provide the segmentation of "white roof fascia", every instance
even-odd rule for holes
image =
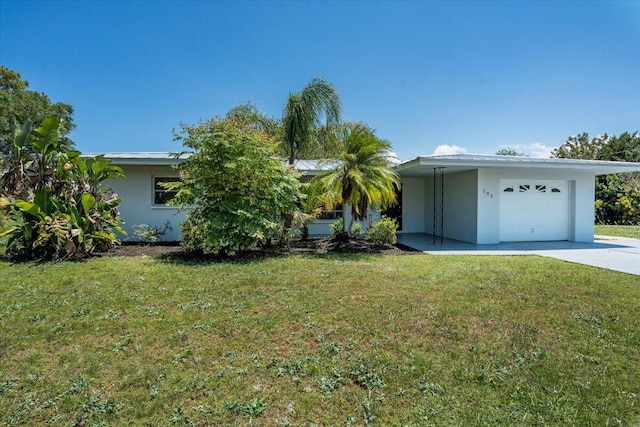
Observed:
[[[81,157],[94,157],[99,155],[103,155],[107,159],[111,160],[115,165],[130,165],[151,166],[176,165],[180,163],[190,155],[188,154],[183,154],[178,158],[174,158],[173,153],[165,152],[115,152],[111,153],[83,153]]]
[[[467,154],[465,155],[439,156],[420,156],[413,160],[403,163],[395,168],[398,172],[419,167],[464,167],[479,168],[483,167],[512,168],[557,169],[565,169],[588,171],[598,175],[617,173],[640,172],[640,163],[628,162],[604,161],[573,159],[516,157],[504,156],[474,155]]]

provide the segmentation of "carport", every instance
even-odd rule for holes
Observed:
[[[518,241],[558,241],[593,242],[595,176],[599,175],[640,171],[640,164],[636,163],[562,159],[551,159],[463,154],[447,156],[423,156],[396,166],[402,182],[401,213],[401,229],[398,233],[430,233],[434,242],[440,243],[448,239],[477,244],[494,244]]]

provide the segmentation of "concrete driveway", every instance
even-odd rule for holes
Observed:
[[[596,236],[595,243],[559,242],[525,242],[505,243],[493,245],[478,245],[446,239],[442,245],[438,244],[434,245],[432,236],[427,234],[412,233],[408,234],[398,234],[398,242],[433,255],[536,255],[554,258],[562,260],[636,275],[640,275],[640,240],[605,236]]]

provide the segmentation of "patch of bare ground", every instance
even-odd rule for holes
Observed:
[[[339,239],[331,237],[292,241],[287,245],[281,245],[276,242],[266,247],[243,252],[233,257],[218,257],[208,256],[198,252],[185,251],[177,242],[164,242],[152,245],[128,242],[116,247],[110,255],[129,257],[152,256],[170,260],[197,261],[210,261],[222,259],[239,260],[246,260],[293,254],[321,255],[343,253],[366,254],[407,254],[420,252],[412,248],[400,244],[392,245],[376,245],[366,239],[358,238]]]

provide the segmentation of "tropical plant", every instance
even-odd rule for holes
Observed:
[[[332,84],[321,78],[314,78],[302,91],[290,93],[284,111],[282,120],[283,130],[283,141],[288,157],[289,164],[293,166],[297,153],[308,145],[313,136],[318,136],[319,130],[323,124],[322,119],[325,119],[326,130],[339,124],[341,115],[341,101],[338,93]]]
[[[308,224],[317,218],[322,213],[322,199],[323,195],[321,186],[316,182],[310,182],[302,185],[303,196],[300,201],[300,208],[293,213],[293,224],[301,230],[301,240],[307,240],[309,236]]]
[[[315,178],[325,191],[324,204],[328,210],[332,210],[335,205],[342,203],[351,205],[351,221],[347,229],[350,230],[354,221],[361,221],[366,219],[367,212],[370,207],[380,207],[385,208],[396,201],[396,190],[400,185],[399,177],[392,169],[388,158],[388,154],[391,147],[388,142],[377,137],[371,129],[362,123],[348,126],[343,126],[335,137],[341,149],[341,153],[338,159],[331,161],[337,165],[333,170],[320,174]],[[343,222],[343,233],[345,231]]]
[[[115,232],[125,233],[120,226],[121,220],[116,213],[120,199],[108,189],[103,189],[100,183],[109,178],[124,177],[122,170],[101,156],[85,159],[80,156],[80,152],[66,149],[66,143],[58,138],[60,122],[54,115],[43,120],[39,127],[32,129],[32,123],[28,122],[14,126],[14,139],[10,155],[3,167],[0,177],[0,208],[10,221],[0,232],[0,237],[7,236],[6,256],[12,259],[64,259],[82,257],[97,249],[105,250],[119,242]]]
[[[189,251],[201,251],[206,254],[221,255],[233,255],[240,251],[267,244],[271,237],[282,237],[282,226],[280,220],[284,215],[292,215],[301,196],[297,173],[285,165],[276,155],[276,145],[265,132],[233,119],[216,119],[209,120],[196,126],[182,125],[182,131],[175,136],[192,154],[178,166],[182,179],[167,186],[178,191],[172,202],[183,209],[188,208],[186,220],[182,223],[181,238],[183,247]]]

